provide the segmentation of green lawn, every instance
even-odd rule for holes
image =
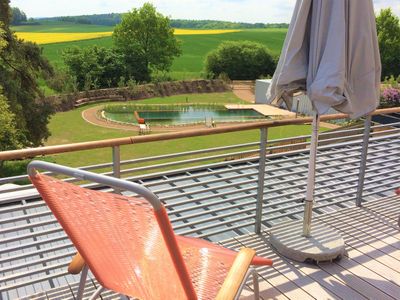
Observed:
[[[52,135],[51,136],[46,143],[46,145],[55,145],[89,141],[123,137],[129,136],[138,134],[136,131],[128,131],[105,128],[93,125],[86,122],[81,115],[84,110],[94,106],[103,106],[109,104],[114,104],[117,102],[104,102],[106,103],[88,105],[71,111],[58,113],[53,116],[49,124],[49,129]],[[138,101],[133,102],[135,103],[150,104],[171,104],[186,103],[186,99],[192,103],[211,103],[222,104],[226,103],[239,104],[243,104],[246,102],[236,97],[232,92],[225,93],[197,94],[180,95],[162,98],[155,98]]]
[[[189,138],[132,145],[122,147],[121,154],[122,159],[129,159],[180,152],[230,145],[242,143],[254,142],[259,140],[259,130],[250,130],[241,132]],[[45,145],[55,145],[114,138],[124,137],[137,135],[136,131],[128,131],[104,128],[93,125],[84,121],[81,116],[82,111],[94,105],[89,105],[69,112],[57,113],[51,120],[49,127],[52,135]],[[109,162],[111,161],[111,148],[75,152],[51,156],[49,159],[58,163],[73,166],[78,166]],[[219,93],[217,94],[183,95],[163,98],[157,98],[140,101],[140,103],[154,104],[161,103],[186,103],[186,96],[193,103],[243,103],[243,101],[237,98],[231,93]],[[310,133],[310,126],[306,125],[298,125],[273,128],[269,129],[269,139],[273,139],[301,135]],[[100,105],[105,105],[108,103],[103,103]]]
[[[172,68],[172,76],[177,79],[190,78],[199,78],[204,68],[204,61],[208,52],[218,47],[218,45],[224,41],[232,41],[247,40],[261,43],[268,47],[274,55],[278,55],[281,50],[287,30],[285,29],[256,29],[252,30],[244,30],[240,32],[212,35],[181,35],[177,38],[182,42],[182,55],[174,61]],[[53,64],[59,67],[63,67],[63,62],[61,54],[64,49],[72,46],[85,47],[92,45],[96,45],[106,47],[112,47],[112,37],[71,42],[43,45],[43,53]]]
[[[202,149],[238,144],[258,141],[260,137],[259,130],[249,130],[240,132],[188,138],[174,140],[153,142],[144,144],[130,145],[121,147],[121,156],[122,160],[138,158]],[[108,105],[105,103],[88,105],[71,111],[54,114],[49,124],[49,129],[52,134],[45,145],[56,145],[125,137],[137,135],[137,130],[129,131],[105,128],[93,125],[84,121],[81,115],[84,110],[94,106]],[[49,161],[74,167],[111,162],[112,158],[111,148],[101,149],[66,153],[40,158]],[[193,103],[244,103],[232,93],[216,93],[214,94],[199,94],[183,95],[161,98],[157,98],[139,101],[139,103],[150,104],[167,103],[186,103],[186,98]],[[271,140],[280,138],[310,134],[312,128],[308,125],[295,125],[291,126],[286,126],[270,128],[268,132],[268,139]],[[11,162],[6,162],[5,167],[0,173],[2,177],[25,174],[27,161],[13,161]],[[192,155],[180,159],[186,159],[196,157]],[[158,162],[158,163],[171,161],[176,159],[164,160]],[[138,164],[135,166],[141,166],[144,164]],[[321,131],[327,130],[322,127]]]

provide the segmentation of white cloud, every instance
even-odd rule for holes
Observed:
[[[190,19],[207,19],[232,21],[273,23],[274,22],[289,22],[296,0],[270,0],[266,1],[254,0],[150,0],[157,8],[160,12],[173,18]],[[91,0],[87,1],[77,0],[11,0],[11,5],[16,6],[23,10],[30,17],[44,17],[116,12],[125,12],[135,7],[140,7],[146,0],[133,1],[115,0]],[[396,14],[400,17],[400,5],[399,0],[374,0],[375,8],[378,12],[381,8],[391,7]]]

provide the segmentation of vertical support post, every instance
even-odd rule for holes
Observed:
[[[299,108],[300,100],[299,98],[296,98],[297,102],[296,107],[296,113],[295,118],[298,118],[298,112]]]
[[[364,125],[364,131],[362,149],[360,164],[360,168],[358,184],[357,192],[356,197],[356,206],[361,208],[362,204],[362,199],[363,191],[365,176],[367,162],[368,150],[370,136],[371,124],[372,117],[370,115],[366,117]]]
[[[310,145],[310,151],[308,171],[307,182],[307,187],[305,201],[304,217],[303,226],[303,236],[310,237],[311,233],[312,210],[314,202],[315,179],[316,167],[316,161],[318,142],[318,134],[319,128],[320,118],[317,112],[314,112],[313,122],[312,127],[312,133]]]
[[[113,162],[113,176],[116,178],[120,178],[120,146],[113,146],[112,150]]]
[[[255,233],[259,234],[261,231],[262,214],[263,206],[264,195],[265,173],[266,151],[267,139],[268,133],[268,129],[265,127],[260,129],[260,149],[259,154],[260,152],[259,163],[258,183],[257,194],[256,212]]]

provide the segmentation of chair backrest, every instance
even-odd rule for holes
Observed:
[[[186,270],[178,270],[181,268],[171,256],[171,251],[180,256],[179,249],[171,249],[170,243],[165,243],[165,235],[160,228],[164,226],[172,228],[167,217],[164,207],[162,207],[161,215],[156,213],[151,205],[144,199],[91,190],[38,173],[34,176],[30,175],[30,179],[86,262],[98,281],[105,287],[120,293],[142,299],[196,299],[193,288],[184,287],[181,271],[186,272],[183,279],[190,279]],[[174,235],[168,238],[176,241]]]

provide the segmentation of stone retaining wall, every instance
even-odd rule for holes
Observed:
[[[95,90],[52,96],[45,98],[52,103],[56,103],[56,111],[67,111],[88,103],[104,101],[121,101],[138,100],[159,97],[163,97],[182,94],[203,93],[209,93],[230,91],[232,89],[221,80],[195,80],[191,81],[185,81],[167,82],[152,84],[139,85],[131,87],[119,88],[114,88]]]

